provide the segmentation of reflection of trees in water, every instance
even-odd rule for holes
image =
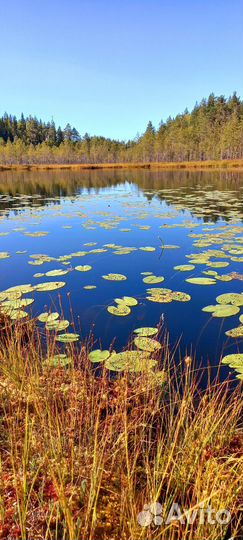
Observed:
[[[138,169],[124,170],[91,170],[75,171],[71,170],[33,171],[6,171],[0,173],[0,194],[10,196],[8,200],[0,202],[1,209],[19,211],[25,196],[29,206],[33,207],[51,204],[60,204],[61,198],[72,197],[74,202],[76,196],[85,192],[89,193],[94,192],[98,194],[100,190],[126,183],[137,186],[144,193],[148,200],[152,201],[155,197],[165,201],[170,205],[179,204],[182,208],[187,209],[193,214],[203,216],[205,222],[212,221],[216,222],[220,216],[227,218],[234,207],[234,201],[242,202],[242,173],[230,171],[169,171]],[[20,195],[21,199],[12,199]],[[239,216],[241,209],[236,209]],[[215,197],[215,192],[218,192],[218,197]]]

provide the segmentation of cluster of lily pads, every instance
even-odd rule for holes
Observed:
[[[205,306],[202,311],[212,313],[212,316],[216,318],[222,318],[234,316],[238,314],[243,306],[243,293],[224,293],[226,294],[219,295],[216,299],[217,304],[213,305]],[[233,338],[243,337],[243,315],[240,315],[239,320],[241,325],[231,330],[226,331],[226,335]]]
[[[173,301],[183,302],[187,302],[191,300],[191,296],[188,294],[183,292],[177,291],[172,291],[171,289],[167,288],[148,288],[147,291],[148,296],[146,296],[147,300],[157,303],[166,303],[164,304],[170,303]]]
[[[237,373],[236,378],[243,380],[243,353],[238,353],[234,354],[231,354],[226,356],[222,359],[222,363],[234,369]]]
[[[158,366],[158,361],[150,355],[154,353],[161,351],[162,347],[159,341],[153,338],[158,333],[158,329],[153,327],[143,327],[135,330],[134,331],[135,336],[133,340],[133,344],[136,348],[136,350],[128,350],[118,353],[113,351],[97,349],[89,353],[89,360],[94,364],[103,362],[106,369],[116,372],[128,371],[131,372],[152,372],[155,367]],[[162,379],[165,380],[164,372],[159,371],[156,375]]]
[[[127,296],[125,296],[121,298],[115,298],[114,302],[118,305],[116,306],[109,306],[108,305],[107,310],[110,314],[118,316],[126,316],[130,314],[131,312],[131,307],[135,307],[138,303],[137,299],[133,297]]]

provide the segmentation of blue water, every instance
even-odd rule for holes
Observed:
[[[0,261],[1,277],[1,289],[26,283],[35,284],[46,281],[66,281],[66,287],[50,293],[34,293],[35,301],[28,310],[35,317],[48,306],[58,311],[62,309],[66,319],[75,321],[76,328],[84,338],[92,331],[96,339],[101,341],[103,348],[115,340],[115,350],[121,350],[126,344],[134,328],[141,326],[156,326],[163,315],[164,328],[168,329],[172,346],[178,342],[182,355],[193,352],[198,362],[218,364],[221,352],[243,351],[242,341],[230,339],[225,336],[225,331],[239,325],[239,315],[225,319],[213,319],[210,313],[201,312],[204,306],[214,303],[218,295],[227,292],[243,292],[243,283],[239,278],[226,283],[218,281],[214,286],[198,286],[185,282],[186,277],[205,277],[202,271],[212,269],[200,264],[191,272],[174,271],[173,266],[189,263],[186,255],[214,249],[223,249],[224,244],[243,246],[236,240],[242,237],[243,226],[242,189],[243,175],[235,173],[174,173],[143,171],[55,172],[0,173],[0,233],[8,232],[8,236],[0,236],[0,251],[8,251],[12,257]],[[31,254],[45,254],[55,258],[81,250],[90,251],[110,243],[137,248],[131,254],[119,256],[113,253],[114,249],[108,248],[106,252],[97,254],[89,253],[84,257],[74,257],[70,260],[71,272],[65,276],[34,278],[33,274],[59,268],[69,268],[56,260],[39,266],[33,266],[29,264]],[[154,287],[164,287],[190,294],[192,298],[190,302],[163,304],[149,302],[146,298],[147,285],[143,282],[141,272],[147,271],[166,277],[165,281]],[[107,312],[107,306],[115,303],[113,299],[124,295],[136,297],[140,302],[127,317],[115,317]],[[226,225],[228,231],[237,226],[237,232],[230,238],[203,249],[192,244],[197,240],[189,234],[222,234]],[[229,267],[216,269],[220,275],[235,272],[242,274],[243,262],[234,262],[228,259],[230,263]],[[102,275],[110,272],[126,274],[127,281],[116,282],[103,280]],[[25,236],[24,232],[47,231],[48,236],[36,238]],[[75,265],[91,265],[93,269],[85,274],[74,270]],[[157,249],[153,252],[145,252],[138,249],[143,246],[151,246]],[[97,285],[95,290],[83,290],[84,285]],[[162,249],[164,245],[178,245],[179,249]],[[114,225],[109,229],[102,227],[104,223]],[[149,230],[141,230],[138,226],[149,226]],[[96,246],[84,246],[90,242],[96,242]],[[27,250],[25,254],[15,254],[19,250]],[[25,231],[14,231],[22,226]],[[163,225],[176,226],[164,229]],[[126,233],[120,229],[131,229]]]

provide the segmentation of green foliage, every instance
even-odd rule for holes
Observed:
[[[62,130],[60,127],[56,128],[54,121],[45,123],[32,116],[25,118],[23,114],[19,120],[14,116],[5,113],[0,119],[0,163],[90,163],[137,162],[186,161],[220,159],[239,159],[243,157],[243,103],[235,93],[227,99],[223,96],[216,97],[212,93],[207,100],[203,99],[200,104],[196,104],[191,113],[187,110],[173,118],[169,117],[166,122],[161,121],[157,131],[150,120],[143,135],[127,142],[108,139],[100,136],[90,136],[86,133],[82,138],[76,129],[69,124]]]

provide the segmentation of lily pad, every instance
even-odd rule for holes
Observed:
[[[242,338],[243,336],[243,325],[232,329],[225,332],[226,335],[233,338]]]
[[[194,278],[190,278],[186,279],[187,282],[192,284],[199,285],[212,285],[216,283],[217,282],[213,279],[209,278],[202,278],[196,277]]]
[[[188,271],[193,271],[195,268],[195,266],[191,264],[187,265],[179,265],[174,267],[174,270],[185,272]]]
[[[125,297],[120,298],[116,298],[115,301],[117,303],[120,305],[120,304],[124,304],[128,306],[135,306],[139,303],[138,302],[134,297],[123,296]]]
[[[144,278],[143,277],[143,282],[149,284],[157,284],[163,282],[165,278],[162,276],[149,275]]]
[[[56,337],[57,341],[63,342],[66,343],[71,343],[79,340],[79,334],[73,333],[65,333],[67,334],[62,334]]]
[[[138,351],[125,351],[120,353],[113,353],[105,362],[105,367],[111,371],[119,372],[124,371],[135,372],[139,372],[148,371],[152,369],[157,365],[157,360],[150,360],[150,354],[146,352]]]
[[[218,303],[223,304],[231,304],[237,306],[242,306],[243,304],[243,294],[237,293],[227,293],[225,294],[219,295],[216,299]]]
[[[48,271],[45,275],[49,277],[60,276],[68,274],[69,270],[56,269],[58,270],[54,270]]]
[[[103,279],[113,281],[123,281],[127,279],[127,277],[125,275],[121,274],[110,273],[106,275],[103,275],[102,277]]]
[[[153,339],[146,337],[139,336],[134,339],[134,343],[138,349],[149,352],[153,352],[162,348],[161,344],[157,341]]]
[[[89,360],[93,363],[98,363],[102,362],[106,360],[110,357],[110,352],[107,350],[103,350],[97,349],[88,354]]]
[[[65,286],[66,284],[67,283],[63,282],[59,281],[61,282],[49,282],[37,284],[35,287],[35,290],[39,292],[47,292],[59,289]]]
[[[46,312],[42,313],[37,317],[39,321],[45,323],[50,322],[50,323],[58,319],[59,317],[59,313],[55,312],[51,313]]]
[[[126,316],[130,314],[131,312],[131,311],[130,307],[123,303],[121,305],[120,303],[117,307],[115,306],[108,306],[107,311],[113,315],[120,316]]]
[[[76,270],[82,272],[86,272],[91,270],[92,268],[92,266],[88,265],[78,265],[80,266],[76,266],[75,269]]]
[[[139,334],[139,336],[143,337],[147,337],[155,335],[158,333],[158,329],[154,327],[142,327],[134,330],[134,333]]]
[[[64,354],[59,354],[48,358],[45,360],[44,364],[51,367],[65,367],[71,364],[72,363],[72,359],[66,356],[68,355]]]
[[[238,306],[230,305],[226,305],[222,304],[218,306],[217,306],[215,311],[213,312],[212,316],[217,318],[221,318],[230,317],[236,315],[240,310]]]
[[[57,332],[59,332],[64,330],[68,328],[69,324],[70,324],[68,320],[53,320],[55,321],[47,322],[46,325],[46,329],[49,330],[54,330]]]
[[[10,316],[9,314],[11,320],[17,320],[25,318],[29,315],[28,314],[26,311],[22,310],[13,310],[12,312],[11,310]]]

